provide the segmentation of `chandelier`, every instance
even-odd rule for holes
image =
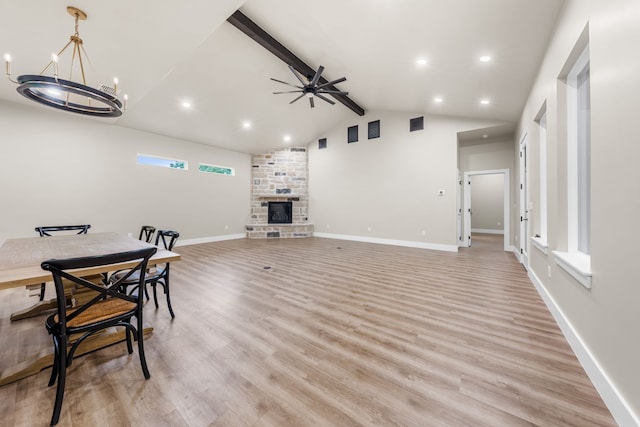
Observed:
[[[17,91],[27,98],[44,105],[75,113],[98,117],[119,117],[127,107],[127,95],[123,95],[124,105],[118,98],[118,79],[114,78],[112,87],[102,84],[98,90],[86,84],[85,71],[83,56],[89,59],[78,32],[78,20],[87,20],[87,16],[82,10],[68,5],[67,12],[75,18],[75,31],[65,46],[56,54],[52,54],[51,60],[39,75],[19,75],[15,81],[11,76],[11,63],[12,59],[9,54],[5,54],[6,76],[12,82],[18,84]],[[69,80],[62,79],[58,75],[60,57],[71,44],[73,48],[69,76]],[[72,81],[74,66],[79,67],[82,83]],[[53,76],[47,76],[43,74],[52,68]]]

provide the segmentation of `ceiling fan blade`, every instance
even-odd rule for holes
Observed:
[[[309,84],[314,87],[317,83],[324,69],[325,68],[321,65],[320,65],[315,75]]]
[[[304,96],[306,95],[303,92],[302,94],[290,102],[288,103],[291,104],[295,102]]]
[[[310,97],[309,99],[311,108],[314,108],[314,102],[313,97]]]
[[[342,91],[324,90],[319,90],[315,93],[329,94],[342,95],[348,95],[348,92]]]
[[[302,91],[300,90],[293,90],[291,91],[287,91],[273,92],[273,94],[281,94],[294,93],[298,93]]]
[[[335,104],[335,102],[325,97],[320,94],[317,93],[314,95],[321,99],[333,105]]]
[[[324,87],[337,84],[343,82],[347,80],[344,76],[340,78],[330,82],[324,83],[320,85],[317,86],[318,89],[324,88]]]
[[[302,89],[302,87],[293,85],[289,83],[273,78],[269,78],[272,80],[289,86],[295,87],[299,89]]]
[[[303,86],[306,86],[307,84],[302,77],[295,69],[292,65],[289,65],[289,68],[294,75],[300,82]]]

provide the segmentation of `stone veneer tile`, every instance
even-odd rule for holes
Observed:
[[[247,226],[247,237],[252,238],[259,238],[276,237],[276,233],[280,238],[308,237],[313,234],[313,225],[308,223],[308,160],[306,148],[295,148],[253,156],[252,181],[252,203],[251,207],[252,223]],[[291,201],[293,205],[292,213],[294,225],[267,224],[267,215],[268,201]]]

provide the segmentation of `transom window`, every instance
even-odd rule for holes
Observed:
[[[188,162],[184,160],[163,157],[151,155],[143,154],[137,154],[137,164],[142,165],[147,165],[182,170],[188,170]]]
[[[235,169],[231,167],[222,166],[199,163],[199,170],[200,172],[216,174],[222,175],[235,176]]]

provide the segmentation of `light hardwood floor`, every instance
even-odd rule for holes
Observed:
[[[136,352],[129,356],[123,343],[74,360],[69,372],[60,426],[535,426],[609,426],[616,425],[515,256],[501,250],[501,236],[474,235],[474,247],[450,253],[318,238],[287,240],[241,240],[177,247],[183,261],[172,264],[172,302],[177,318],[172,322],[163,300],[157,312],[152,302],[145,307],[145,321],[156,329],[145,343],[151,378],[145,382]],[[48,387],[49,369],[37,375],[0,388],[0,426],[48,426],[56,390]],[[43,325],[44,317],[9,323],[8,314],[31,303],[23,288],[0,293],[0,366],[14,363],[51,344]]]

